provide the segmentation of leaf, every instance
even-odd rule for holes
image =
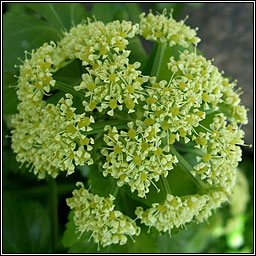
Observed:
[[[103,172],[100,172],[96,165],[96,164],[89,166],[89,171],[88,175],[89,181],[89,185],[91,186],[90,191],[91,189],[92,193],[97,194],[100,196],[108,197],[116,183],[116,181],[112,178],[110,176],[104,177],[102,173]]]
[[[146,61],[148,57],[140,39],[138,36],[135,37],[129,40],[129,45],[127,46],[128,50],[131,50],[131,52],[129,56],[129,59],[130,63],[135,63],[133,62],[139,61],[141,63]]]
[[[197,189],[195,185],[191,180],[189,176],[185,174],[185,173],[179,165],[176,165],[174,169],[170,171],[167,177],[167,180],[169,184],[171,191],[173,195],[181,196],[186,195],[192,195],[197,193]]]
[[[76,60],[73,60],[65,66],[64,67],[59,69],[52,77],[58,81],[69,84],[73,84],[73,86],[78,85],[80,84],[82,79],[81,80],[82,70],[82,65],[80,60],[74,59]]]
[[[3,68],[4,72],[15,72],[18,70],[13,66],[18,63],[18,57],[24,59],[24,50],[30,51],[35,48],[39,47],[45,42],[49,42],[52,40],[58,41],[60,37],[59,36],[60,32],[54,28],[49,26],[46,22],[35,17],[26,14],[6,13],[3,18],[3,56]]]
[[[138,23],[140,22],[139,15],[143,12],[139,5],[137,4],[139,3],[124,3],[124,8],[128,11],[130,18],[133,22]]]
[[[4,15],[3,26],[3,30],[4,38],[3,42],[4,62],[4,72],[16,72],[14,65],[18,63],[17,58],[19,57],[23,59],[25,50],[30,51],[39,47],[45,42],[57,41],[61,38],[63,30],[68,30],[72,26],[81,22],[87,15],[85,8],[81,4],[75,3],[30,3],[24,4],[18,3],[13,12],[9,12]],[[28,12],[21,13],[23,7],[28,10],[33,11],[33,15],[29,15]],[[38,14],[42,16],[46,21],[42,20]]]
[[[165,201],[166,197],[166,193],[163,186],[161,179],[157,182],[155,182],[156,188],[157,186],[160,190],[159,194],[155,188],[152,184],[149,188],[149,192],[146,194],[146,198],[144,198],[138,197],[138,193],[136,191],[132,193],[129,185],[124,186],[124,190],[126,195],[131,199],[139,202],[143,205],[140,205],[146,207],[151,207],[153,203],[162,203]]]
[[[25,6],[35,11],[43,17],[47,22],[60,31],[69,30],[73,25],[78,24],[85,18],[89,15],[86,11],[84,6],[79,3],[26,3]]]
[[[37,202],[26,200],[19,200],[9,193],[5,193],[3,197],[3,253],[49,253],[51,249],[51,243],[50,224],[47,212],[45,210],[42,205]]]
[[[148,233],[147,232],[147,228],[143,227],[139,236],[137,237],[135,236],[133,237],[135,241],[134,243],[131,239],[128,239],[128,241],[125,245],[119,246],[121,245],[113,245],[109,246],[109,252],[112,253],[137,253],[135,254],[142,253],[159,253],[158,243],[157,242],[157,238]]]
[[[26,8],[24,4],[18,3],[8,3],[8,10],[9,12],[24,13],[28,13],[28,9]]]
[[[198,253],[203,252],[204,249],[207,245],[210,239],[211,239],[210,232],[205,224],[190,224],[187,228],[186,230],[182,230],[170,238],[169,235],[166,234],[158,237],[158,241],[160,250],[160,253]]]
[[[101,21],[105,23],[113,21],[115,16],[118,11],[122,11],[123,9],[123,7],[121,3],[94,3],[91,12],[91,14],[95,16],[97,21],[98,20]]]
[[[14,87],[17,83],[17,79],[13,76],[16,74],[12,73],[4,73],[3,76],[3,113],[4,115],[17,113],[17,105],[19,102],[18,98],[17,97],[16,91]]]

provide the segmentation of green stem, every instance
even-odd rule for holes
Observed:
[[[159,75],[160,71],[162,64],[161,66],[165,52],[166,51],[167,43],[159,43],[157,47],[157,50],[156,55],[154,60],[153,65],[150,76],[155,76],[156,78],[157,79]]]
[[[117,195],[120,187],[118,186],[117,185],[114,181],[114,186],[113,186],[111,191],[110,194],[114,196],[116,198]]]
[[[52,235],[52,244],[53,252],[55,252],[57,247],[58,237],[58,196],[56,180],[51,177],[48,179],[49,187],[49,211],[51,223]]]
[[[161,180],[166,191],[166,194],[172,194],[171,191],[167,178],[163,177],[163,175],[161,175]]]
[[[71,85],[63,82],[57,81],[56,82],[54,87],[66,93],[69,93],[73,95],[83,99],[85,96],[84,92],[80,91],[76,91],[73,87],[77,85]]]
[[[128,129],[127,124],[127,120],[114,120],[112,121],[102,122],[98,122],[94,124],[91,125],[91,126],[93,130],[83,133],[86,135],[96,134],[99,133],[104,132],[104,129],[106,125],[108,125],[116,127],[118,130],[122,129]]]
[[[174,145],[176,146],[174,147],[178,150],[177,151],[186,153],[190,153],[200,156],[204,155],[203,154],[199,149],[191,148],[179,146]]]
[[[193,175],[190,173],[194,171],[193,167],[189,164],[189,162],[184,159],[176,150],[173,145],[170,145],[170,152],[177,157],[181,166],[183,171],[188,175],[195,185],[199,188],[201,192],[205,192],[206,188],[206,185],[199,179],[193,176]]]

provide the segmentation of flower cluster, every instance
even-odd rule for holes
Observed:
[[[31,170],[41,178],[45,177],[46,172],[51,176],[56,177],[59,171],[67,170],[68,174],[74,173],[75,165],[93,164],[93,161],[89,152],[93,149],[91,145],[95,142],[92,137],[86,137],[86,132],[91,130],[90,124],[94,122],[93,116],[88,117],[84,114],[75,114],[75,108],[72,107],[72,95],[66,94],[66,98],[61,98],[56,106],[52,104],[48,104],[42,108],[40,112],[35,111],[27,113],[23,119],[19,114],[13,118],[14,125],[20,128],[15,130],[14,129],[12,139],[14,140],[12,145],[14,152],[18,153],[17,160],[23,163],[28,161],[28,167],[31,163]]]
[[[166,16],[166,10],[164,10],[162,14],[158,15],[154,15],[150,12],[145,18],[145,13],[140,14],[140,33],[145,39],[150,40],[157,41],[161,43],[168,42],[169,46],[179,45],[184,47],[188,47],[191,43],[196,45],[200,40],[196,35],[196,30],[192,29],[184,24],[184,20],[178,22],[173,19],[172,15],[169,17]]]
[[[149,185],[154,184],[153,179],[158,182],[160,175],[167,177],[169,171],[173,169],[173,164],[178,162],[176,157],[167,152],[166,148],[161,143],[161,137],[158,135],[160,130],[158,124],[146,126],[144,122],[137,120],[136,123],[132,122],[128,123],[129,132],[122,131],[119,133],[116,128],[112,128],[107,125],[105,129],[109,132],[105,134],[104,139],[108,147],[102,150],[102,154],[106,156],[106,161],[103,166],[104,170],[103,175],[106,176],[110,174],[119,181],[116,183],[120,186],[128,183],[133,193],[136,189],[138,192],[138,197],[144,197],[149,191]]]
[[[200,40],[196,35],[196,31],[185,25],[183,21],[177,22],[165,13],[155,16],[151,12],[146,16],[142,13],[140,25],[125,21],[115,21],[105,24],[99,21],[89,21],[72,28],[58,43],[45,44],[27,58],[20,67],[20,75],[18,79],[17,94],[20,101],[18,108],[19,113],[13,116],[12,147],[17,154],[17,160],[31,169],[39,178],[43,178],[48,174],[55,178],[61,170],[71,174],[77,165],[92,164],[96,158],[104,177],[110,175],[117,180],[117,187],[127,186],[145,201],[150,188],[160,190],[155,184],[161,179],[164,185],[166,199],[163,204],[155,203],[147,209],[138,206],[135,213],[142,223],[150,227],[154,226],[160,232],[170,232],[174,228],[180,228],[193,220],[200,222],[205,219],[228,198],[236,181],[236,169],[242,153],[239,146],[244,144],[241,124],[247,124],[246,108],[240,105],[239,93],[233,90],[237,82],[229,82],[212,62],[190,50],[192,45],[196,46]],[[82,188],[73,191],[73,197],[67,199],[67,203],[74,212],[74,221],[78,231],[82,233],[90,231],[95,242],[104,246],[112,244],[125,244],[128,236],[139,235],[140,229],[131,218],[114,209],[114,195],[107,198],[94,195],[84,188],[83,183],[78,183]],[[142,35],[148,40],[154,40],[161,46],[172,47],[178,45],[179,51],[174,47],[178,56],[171,57],[166,65],[166,78],[160,80],[158,74],[144,75],[140,69],[141,63],[130,61],[129,41],[138,34]],[[204,188],[197,187],[197,193],[179,196],[171,193],[167,177],[171,171],[175,172],[176,164],[185,169],[184,175],[188,175]],[[61,86],[54,74],[63,67],[77,58],[81,64],[80,83]],[[188,163],[185,159],[186,155],[180,155],[175,148],[179,151],[194,153],[194,162]],[[49,101],[48,96],[55,94],[57,89],[65,91],[60,99]],[[95,128],[103,119],[107,122],[99,129]],[[123,124],[122,128],[111,124],[119,121]],[[79,95],[81,104],[77,102],[75,96]],[[92,148],[102,138],[98,147]]]
[[[219,207],[221,203],[227,200],[227,197],[225,193],[221,191],[212,191],[208,194],[200,195],[185,196],[181,197],[168,194],[164,203],[162,204],[157,203],[153,204],[151,208],[149,208],[144,211],[142,207],[137,207],[135,212],[138,218],[141,219],[141,222],[150,227],[154,226],[159,232],[168,232],[171,236],[171,231],[174,227],[178,228],[183,226],[188,223],[194,220],[201,222],[211,216],[211,210]]]
[[[84,99],[83,104],[85,107],[85,111],[92,111],[96,108],[100,112],[105,109],[108,109],[107,115],[113,116],[115,109],[123,110],[123,104],[127,113],[132,113],[141,96],[140,91],[142,91],[141,85],[146,81],[146,77],[142,76],[140,71],[136,70],[140,67],[140,62],[130,63],[128,58],[130,53],[127,49],[128,39],[133,38],[138,32],[138,24],[134,25],[130,22],[124,21],[120,22],[116,21],[106,24],[99,21],[83,25],[79,25],[71,29],[64,39],[60,43],[70,59],[77,58],[82,61],[82,65],[86,67],[86,71],[82,76],[82,81],[79,85],[75,86],[75,90],[84,92]]]
[[[204,128],[204,131],[200,132],[198,136],[194,136],[195,143],[196,143],[195,147],[201,150],[202,155],[197,157],[198,164],[194,166],[195,172],[192,174],[196,175],[197,174],[201,176],[201,179],[206,179],[211,184],[213,184],[223,188],[228,192],[232,189],[235,183],[236,173],[236,168],[241,158],[242,153],[239,145],[243,144],[243,139],[244,132],[236,126],[231,124],[227,125],[226,118],[223,114],[217,114],[210,125],[210,129]]]
[[[74,222],[77,227],[77,231],[81,233],[81,235],[86,231],[92,232],[91,237],[93,237],[95,243],[99,243],[104,247],[111,244],[117,244],[124,245],[127,241],[127,236],[138,236],[140,233],[140,227],[136,226],[136,223],[129,216],[123,215],[120,211],[114,210],[115,206],[113,203],[115,199],[112,195],[106,198],[94,195],[84,188],[84,186],[81,182],[77,182],[77,186],[81,186],[81,188],[73,191],[73,197],[67,199],[67,203],[70,208],[74,210]]]

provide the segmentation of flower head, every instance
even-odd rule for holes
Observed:
[[[95,243],[100,243],[104,247],[111,244],[117,244],[124,245],[127,241],[127,236],[138,236],[140,232],[140,228],[136,224],[129,216],[123,215],[120,211],[114,210],[115,207],[114,202],[115,198],[111,195],[106,198],[95,195],[86,190],[81,182],[79,182],[76,184],[82,188],[73,191],[73,197],[67,199],[67,203],[70,208],[74,210],[74,222],[77,227],[77,231],[81,233],[81,236],[85,232],[92,232],[91,237],[93,237]]]

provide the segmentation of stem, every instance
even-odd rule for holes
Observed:
[[[167,180],[168,179],[162,176],[164,175],[161,175],[161,180],[166,191],[166,194],[172,194],[171,191],[169,184]]]
[[[176,146],[174,147],[178,150],[176,151],[188,153],[192,153],[199,156],[202,156],[203,154],[199,149],[189,148],[180,146]]]
[[[58,239],[58,200],[57,187],[56,180],[51,177],[48,179],[49,187],[49,211],[51,223],[52,233],[52,244],[53,252],[57,251],[56,250]]]
[[[97,134],[103,132],[106,125],[114,126],[119,130],[124,129],[128,129],[127,125],[127,121],[125,120],[112,120],[114,121],[101,122],[93,124],[91,126],[93,130],[86,132],[82,133],[86,135]]]
[[[63,82],[57,81],[56,82],[54,87],[66,93],[71,93],[71,94],[80,98],[84,98],[85,96],[85,94],[84,93],[80,91],[76,91],[74,88],[75,84],[74,86]]]
[[[158,78],[161,67],[161,63],[162,63],[165,52],[167,45],[166,41],[165,43],[159,43],[157,47],[157,50],[156,55],[154,60],[153,65],[150,76],[155,76],[157,80],[157,78]]]
[[[119,185],[118,187],[116,183],[114,183],[114,187],[113,185],[111,192],[109,193],[114,196],[116,198],[117,195],[119,190]]]
[[[205,184],[199,179],[198,179],[191,174],[192,171],[194,171],[193,167],[189,164],[189,162],[184,159],[176,150],[173,145],[170,145],[170,152],[178,158],[180,164],[183,168],[182,169],[190,178],[200,190],[200,191],[204,192],[206,188]]]

